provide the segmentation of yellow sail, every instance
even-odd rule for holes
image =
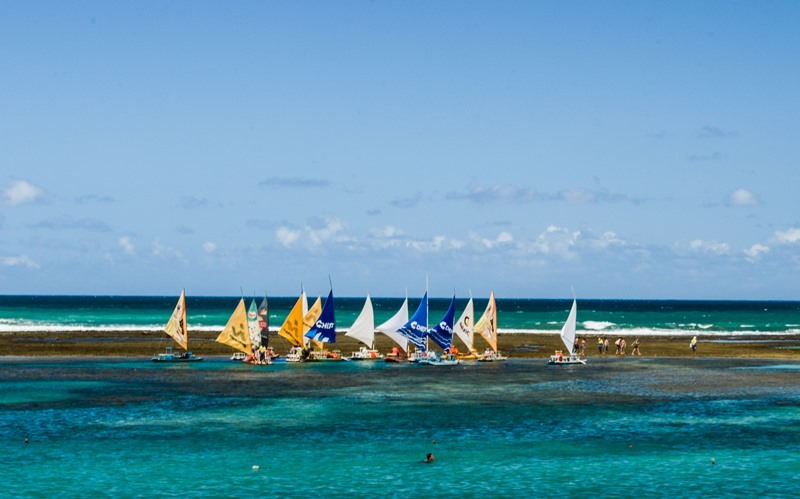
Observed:
[[[474,331],[479,333],[488,343],[495,352],[497,352],[497,312],[494,293],[492,292],[485,311],[481,318],[474,324]]]
[[[321,314],[322,310],[321,297],[318,297],[312,306],[305,315],[303,319],[303,334],[307,333],[315,324],[317,320]]]
[[[252,353],[251,343],[249,333],[247,318],[247,314],[244,299],[242,298],[230,318],[227,324],[216,340],[216,341],[232,347],[247,354]]]
[[[309,331],[314,326],[322,311],[321,297],[318,297],[310,309],[308,310],[303,319],[303,335]],[[322,343],[314,341],[318,351],[322,349]],[[303,340],[307,342],[309,340]]]
[[[188,331],[186,318],[185,295],[185,290],[183,290],[176,306],[164,329],[165,333],[172,337],[184,350],[188,350]]]
[[[305,310],[307,306],[305,293],[301,293],[300,297],[290,312],[278,333],[282,337],[288,340],[294,346],[303,346],[303,318]]]

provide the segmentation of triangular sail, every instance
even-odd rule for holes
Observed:
[[[303,344],[308,346],[309,340],[305,335],[312,328],[322,312],[322,308],[321,297],[318,297],[310,309],[309,307],[303,317]],[[322,348],[321,341],[316,345],[320,349]]]
[[[351,337],[363,343],[370,348],[374,348],[374,337],[375,331],[373,306],[369,295],[367,295],[363,308],[353,324],[345,334],[345,336]]]
[[[561,339],[569,352],[573,352],[576,333],[576,329],[577,307],[576,300],[574,297],[570,312],[566,321],[561,331]]]
[[[259,327],[258,312],[258,308],[254,299],[253,299],[247,312],[248,331],[249,333],[251,345],[256,346],[260,346],[262,342],[261,335],[261,330]]]
[[[174,339],[184,350],[188,350],[188,329],[186,317],[185,294],[185,290],[182,290],[181,294],[175,308],[164,329],[165,333]]]
[[[307,306],[305,293],[301,293],[301,295],[286,318],[278,334],[292,344],[292,346],[303,346],[303,323],[304,313]]]
[[[447,352],[451,349],[453,340],[453,331],[455,307],[455,296],[453,296],[447,312],[442,320],[435,326],[428,330],[428,336],[440,347]]]
[[[398,331],[402,327],[408,322],[408,301],[407,296],[398,312],[387,321],[376,327],[378,331],[384,334],[394,341],[397,345],[405,351],[408,350],[408,339]]]
[[[415,314],[411,318],[404,326],[397,330],[419,349],[425,351],[426,349],[426,338],[428,331],[428,296],[426,291]]]
[[[492,292],[488,303],[484,313],[480,319],[475,323],[474,330],[480,334],[487,342],[496,353],[497,351],[497,312],[494,293]]]
[[[336,343],[335,319],[333,294],[331,290],[319,315],[311,328],[305,333],[305,337],[321,343]]]
[[[463,341],[466,346],[468,351],[473,351],[473,330],[474,306],[472,296],[470,299],[464,311],[459,319],[454,326],[454,332],[457,337]]]
[[[260,305],[257,312],[258,316],[258,325],[260,329],[261,342],[265,346],[267,346],[269,341],[269,325],[268,302],[266,294]]]
[[[252,353],[248,326],[247,313],[244,300],[242,297],[239,303],[227,323],[225,327],[215,341],[222,343],[248,354]]]

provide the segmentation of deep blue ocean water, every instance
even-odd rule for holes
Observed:
[[[515,359],[495,364],[470,363],[453,367],[368,363],[276,364],[272,366],[250,366],[219,359],[188,365],[163,365],[137,359],[0,359],[0,469],[5,497],[302,497],[313,496],[466,497],[558,496],[569,497],[795,497],[794,485],[800,474],[800,362],[780,360],[688,358],[676,359],[593,357],[587,366],[551,367],[542,359]],[[427,452],[435,453],[435,463],[421,463]]]
[[[800,333],[800,301],[696,301],[674,300],[585,300],[578,299],[578,332],[603,331],[608,334],[647,335],[782,334]],[[177,301],[178,294],[166,297],[128,296],[0,296],[0,331],[128,330],[139,329],[158,331],[163,328]],[[553,333],[561,328],[571,305],[571,300],[514,299],[497,297],[498,322],[501,333],[526,332]],[[187,295],[188,322],[190,330],[222,330],[240,297],[196,297]],[[338,331],[345,330],[354,322],[364,303],[364,298],[335,297],[335,312]],[[270,328],[278,330],[298,297],[270,297]],[[376,324],[391,318],[401,305],[403,298],[373,298]],[[429,322],[434,323],[444,315],[449,305],[449,298],[431,298],[429,306]],[[476,297],[474,301],[476,317],[485,309],[489,297]],[[456,301],[457,318],[466,304],[468,299],[462,298]],[[419,297],[410,297],[409,310],[412,315],[419,302]],[[247,297],[248,306],[253,298]]]

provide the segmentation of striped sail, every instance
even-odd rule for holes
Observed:
[[[345,334],[345,336],[351,337],[363,343],[370,348],[374,348],[374,337],[375,333],[374,314],[371,298],[367,295],[363,308],[353,324]]]
[[[496,353],[497,351],[497,312],[494,293],[492,292],[490,298],[484,313],[480,319],[475,323],[474,330],[480,334],[487,342]]]
[[[304,345],[308,345],[309,341],[304,335],[312,328],[319,317],[322,311],[321,297],[318,297],[310,309],[304,314],[303,323],[303,330],[302,332],[303,336],[302,340]],[[322,347],[321,342],[318,342],[316,346],[320,350]]]
[[[307,307],[306,295],[303,291],[301,295],[288,315],[278,333],[278,335],[290,342],[292,346],[303,346],[303,320]]]
[[[182,290],[181,294],[175,308],[164,329],[165,333],[174,339],[184,350],[188,350],[188,329],[186,317],[185,294],[185,290]]]
[[[397,330],[418,348],[423,351],[426,351],[426,339],[428,331],[428,295],[426,291],[415,313],[408,322]]]
[[[331,290],[319,315],[313,325],[304,336],[320,343],[336,343],[335,319],[333,294]]]
[[[254,299],[253,299],[247,312],[247,317],[248,329],[251,345],[258,347],[261,345],[261,330],[259,326],[258,313],[258,308]]]
[[[405,325],[408,321],[408,300],[407,296],[398,312],[387,321],[376,327],[377,330],[390,338],[404,351],[408,351],[408,341],[406,337],[399,332],[399,329]]]
[[[260,334],[261,340],[263,345],[268,345],[269,337],[269,325],[268,304],[268,300],[266,294],[260,305],[257,312],[258,316],[258,325],[260,329]]]
[[[459,319],[454,326],[454,332],[457,337],[462,340],[466,346],[468,351],[473,351],[473,330],[474,306],[472,296],[470,299],[464,311]]]
[[[248,354],[252,353],[248,325],[247,313],[244,300],[242,297],[225,327],[215,341],[222,343]]]
[[[428,330],[428,335],[439,347],[448,352],[452,347],[455,306],[455,296],[453,296],[447,312],[441,321],[435,326]]]

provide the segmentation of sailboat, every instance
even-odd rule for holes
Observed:
[[[175,342],[186,351],[180,354],[174,354],[171,346],[167,347],[165,353],[158,353],[154,354],[151,360],[157,362],[179,362],[202,361],[202,357],[195,356],[192,352],[188,351],[188,327],[186,318],[185,291],[183,289],[175,308],[166,325],[164,330],[166,334],[173,338]]]
[[[455,313],[455,296],[453,296],[448,310],[442,320],[435,326],[428,329],[427,336],[443,349],[444,354],[441,358],[434,355],[427,355],[419,361],[426,364],[440,366],[447,365],[455,365],[462,362],[456,358],[456,354],[452,352],[454,315]]]
[[[331,289],[323,307],[313,324],[303,336],[315,342],[319,349],[311,353],[310,360],[318,361],[343,360],[338,351],[327,351],[322,349],[323,344],[336,342],[335,320],[333,295]]]
[[[383,355],[378,352],[374,347],[375,328],[374,321],[374,313],[371,299],[368,293],[365,303],[358,317],[346,333],[345,336],[351,337],[363,343],[358,352],[353,352],[348,360],[358,361],[367,360],[378,360],[383,358]]]
[[[428,315],[428,293],[426,291],[416,311],[409,321],[397,330],[402,335],[415,346],[415,351],[410,354],[408,358],[409,362],[417,362],[421,359],[427,356]]]
[[[248,314],[245,305],[244,298],[240,298],[239,303],[230,317],[226,325],[215,341],[232,347],[246,355],[252,355],[252,346],[250,332],[250,328],[248,322]]]
[[[477,352],[474,346],[474,332],[473,328],[474,306],[472,295],[470,298],[458,321],[454,324],[453,331],[455,335],[463,342],[467,350],[465,354],[459,354],[455,347],[451,348],[451,352],[456,353],[458,359],[465,360],[474,360],[478,358]]]
[[[298,362],[302,359],[303,355],[304,337],[303,339],[304,329],[303,320],[308,311],[307,299],[304,290],[301,290],[301,294],[297,301],[288,315],[278,333],[278,335],[286,339],[291,345],[290,349],[286,357],[286,362]]]
[[[475,324],[474,328],[486,341],[490,346],[478,360],[484,362],[502,361],[507,360],[507,357],[501,355],[497,347],[497,310],[495,297],[492,291],[486,308],[483,315]]]
[[[408,299],[407,295],[404,301],[397,313],[388,320],[380,325],[376,327],[377,331],[383,333],[395,342],[397,346],[393,348],[392,352],[386,355],[383,359],[387,362],[399,362],[404,360],[404,356],[408,349],[408,341],[406,337],[399,332],[399,329],[405,325],[408,321]]]
[[[576,299],[573,292],[573,303],[567,319],[561,331],[560,337],[566,348],[567,352],[571,352],[568,356],[564,356],[561,350],[556,350],[555,354],[548,359],[548,365],[586,364],[586,360],[580,358],[579,354],[574,349],[576,330],[576,326],[577,308]]]

